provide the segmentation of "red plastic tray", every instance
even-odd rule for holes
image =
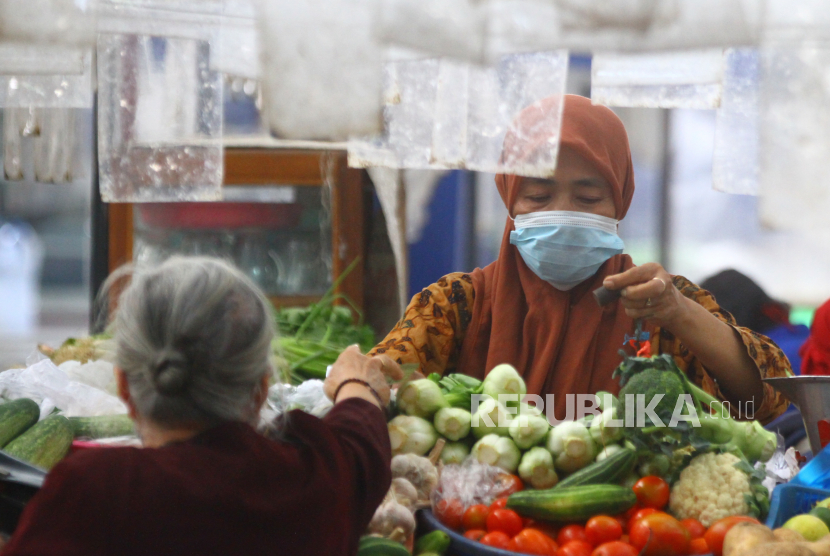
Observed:
[[[298,203],[282,203],[278,204],[233,202],[183,202],[179,203],[144,203],[139,205],[140,219],[149,226],[159,228],[192,229],[230,229],[255,227],[275,229],[292,228],[298,226],[302,212],[302,205]]]

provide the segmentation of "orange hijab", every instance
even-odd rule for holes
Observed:
[[[481,378],[497,364],[510,363],[524,376],[530,394],[556,394],[556,418],[563,419],[566,408],[562,394],[584,394],[604,390],[616,393],[620,388],[611,374],[621,360],[618,351],[622,346],[625,334],[633,331],[633,322],[618,302],[600,309],[591,294],[606,277],[634,267],[629,255],[617,255],[608,260],[593,277],[567,292],[558,290],[538,276],[526,266],[516,247],[509,243],[509,234],[515,227],[508,217],[498,259],[483,269],[476,269],[472,274],[475,297],[472,317],[462,347],[459,368],[461,372]],[[627,134],[621,121],[609,108],[592,104],[586,97],[566,95],[562,120],[560,145],[568,146],[593,163],[612,186],[617,220],[625,216],[634,192],[634,178]],[[549,97],[526,108],[520,113],[504,141],[504,158],[530,159],[548,147],[553,130],[548,126],[539,126],[538,122],[551,119],[552,112],[559,109],[559,99]],[[497,174],[496,181],[502,199],[510,211],[518,194],[522,176]]]

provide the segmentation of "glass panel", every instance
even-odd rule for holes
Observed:
[[[175,254],[215,256],[229,260],[241,269],[269,295],[276,296],[320,295],[331,285],[330,224],[323,198],[324,188],[312,187],[253,187],[249,188],[228,188],[235,200],[231,202],[201,203],[148,203],[135,206],[134,258],[138,263],[156,264]]]

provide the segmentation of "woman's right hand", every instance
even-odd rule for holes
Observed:
[[[349,379],[355,379],[366,382],[378,395],[384,407],[389,403],[390,389],[383,371],[387,371],[394,380],[395,367],[402,377],[402,373],[396,364],[393,368],[389,363],[378,357],[372,358],[362,354],[358,346],[354,345],[343,351],[332,366],[331,370],[324,383],[324,393],[336,403],[351,397],[359,397],[378,405],[378,401],[366,386],[358,382],[347,383],[337,392],[343,382]],[[336,393],[338,399],[333,399]]]

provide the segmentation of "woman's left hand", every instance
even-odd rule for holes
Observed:
[[[688,316],[688,300],[673,284],[671,275],[658,263],[648,263],[631,269],[622,273],[606,277],[603,284],[608,290],[621,290],[621,302],[628,316],[634,319],[642,318],[648,320],[661,327],[671,331]]]

